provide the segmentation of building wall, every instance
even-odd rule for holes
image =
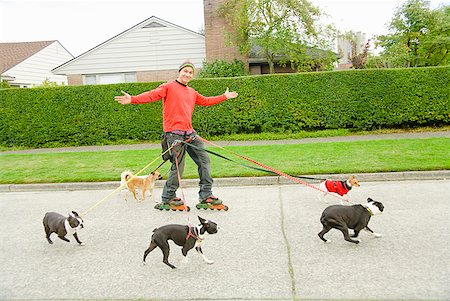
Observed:
[[[216,12],[222,3],[222,0],[204,0],[204,17],[206,53],[206,61],[211,62],[218,59],[225,60],[231,62],[235,58],[242,61],[248,66],[248,58],[241,55],[237,47],[229,45],[226,36],[226,32],[231,32],[231,28],[222,17],[219,17]]]
[[[31,56],[27,59],[15,66],[5,72],[10,76],[15,77],[15,80],[9,82],[12,86],[31,87],[34,85],[41,85],[46,79],[59,84],[67,84],[68,82],[67,77],[62,75],[56,75],[51,72],[52,69],[73,58],[73,56],[58,42],[56,41],[40,51]]]
[[[148,82],[163,81],[167,81],[172,79],[176,79],[178,76],[178,71],[177,69],[175,70],[167,70],[149,71],[137,72],[137,81],[140,82]]]
[[[68,85],[83,85],[83,80],[82,75],[68,75],[67,77],[68,81]]]

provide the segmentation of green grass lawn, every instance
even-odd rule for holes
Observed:
[[[247,157],[283,172],[294,175],[310,175],[322,173],[367,173],[376,172],[442,170],[450,169],[450,139],[446,138],[422,139],[374,140],[370,141],[336,142],[302,144],[226,147],[226,149]],[[123,170],[128,169],[136,173],[153,160],[159,158],[141,174],[150,173],[161,161],[159,148],[148,150],[107,151],[95,152],[73,152],[30,154],[0,154],[0,184],[82,182],[109,181],[115,181],[120,179],[120,174]],[[210,155],[212,163],[212,174],[214,178],[224,177],[265,176],[269,174],[248,168],[212,155]],[[243,164],[257,166],[226,151],[213,147],[208,147],[208,149],[226,156]],[[188,157],[185,171],[184,178],[194,178],[198,177],[195,164]],[[166,163],[160,170],[163,175],[168,171],[171,163]]]

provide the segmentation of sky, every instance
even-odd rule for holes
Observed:
[[[120,33],[153,16],[197,32],[204,27],[203,14],[203,0],[0,0],[0,42],[16,42],[58,40],[72,55],[77,56],[85,52]],[[388,32],[387,25],[393,16],[394,10],[407,0],[309,0],[330,16],[325,21],[334,24],[339,31],[361,31],[369,38],[376,34],[384,34]],[[431,7],[436,9],[439,5],[450,4],[449,0],[431,0]]]

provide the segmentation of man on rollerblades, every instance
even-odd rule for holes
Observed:
[[[192,88],[188,86],[189,81],[194,77],[194,65],[189,61],[184,61],[179,68],[179,74],[177,79],[163,84],[157,88],[143,93],[136,96],[132,96],[122,91],[123,95],[114,97],[116,101],[123,105],[128,104],[140,104],[157,101],[162,99],[163,103],[163,124],[164,136],[168,147],[174,145],[170,152],[170,160],[172,164],[169,175],[163,190],[161,203],[155,205],[155,209],[164,210],[184,210],[184,202],[180,198],[176,197],[176,192],[179,187],[178,172],[181,178],[184,170],[186,150],[198,167],[199,179],[199,203],[196,208],[211,209],[218,209],[227,207],[223,205],[221,200],[213,195],[212,188],[213,180],[211,176],[210,159],[204,148],[203,142],[199,138],[192,125],[192,116],[195,105],[206,106],[214,105],[238,96],[238,92],[231,92],[227,89],[224,94],[218,96],[206,97],[200,94]],[[183,140],[189,143],[189,145],[182,143]]]

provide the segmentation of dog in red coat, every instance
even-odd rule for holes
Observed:
[[[329,194],[333,194],[341,196],[341,203],[342,205],[342,200],[344,200],[348,201],[347,195],[350,190],[354,187],[358,187],[360,186],[359,182],[356,178],[355,176],[351,176],[350,178],[344,181],[340,180],[335,181],[331,180],[326,180],[321,183],[320,182],[319,188],[325,193],[321,194],[320,199],[326,203],[328,203],[326,199],[326,198]]]

